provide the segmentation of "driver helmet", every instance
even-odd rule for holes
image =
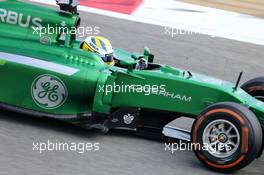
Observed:
[[[105,38],[100,36],[90,36],[88,37],[87,37],[81,46],[81,50],[82,49],[86,51],[93,52],[99,55],[106,64],[110,65],[114,65],[115,63],[113,55],[113,51],[114,52],[111,44],[108,39]]]

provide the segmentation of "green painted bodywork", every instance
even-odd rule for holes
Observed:
[[[31,110],[50,114],[61,115],[70,115],[90,113],[97,113],[110,114],[113,109],[126,107],[152,109],[186,114],[189,116],[198,116],[208,105],[220,102],[229,101],[238,103],[249,106],[251,110],[255,113],[262,125],[264,125],[264,103],[257,100],[239,88],[234,91],[234,84],[226,81],[195,73],[190,76],[186,71],[168,66],[162,65],[159,69],[147,70],[132,70],[132,66],[139,57],[143,57],[147,60],[150,58],[147,50],[142,54],[133,54],[120,49],[115,49],[115,55],[120,61],[120,66],[109,66],[103,63],[99,56],[93,53],[89,53],[80,49],[81,41],[78,41],[68,35],[61,37],[55,34],[47,36],[51,39],[47,42],[42,40],[40,36],[34,33],[32,26],[35,27],[32,21],[27,27],[21,27],[18,21],[8,23],[6,19],[2,18],[4,11],[12,11],[18,14],[23,14],[22,23],[26,23],[27,15],[32,19],[37,18],[41,19],[40,23],[42,27],[59,25],[63,22],[67,27],[72,27],[78,22],[78,15],[69,14],[31,4],[13,0],[0,1],[0,52],[24,56],[69,67],[79,71],[71,75],[62,74],[54,71],[10,61],[0,57],[0,72],[1,78],[0,93],[0,103],[3,103]],[[57,77],[65,84],[68,93],[65,103],[59,107],[54,109],[49,109],[41,107],[34,102],[32,95],[32,84],[37,77],[48,74]],[[114,92],[108,93],[100,91],[101,87],[113,86],[120,86],[131,85],[154,86],[160,87],[157,92],[148,93],[144,92]]]

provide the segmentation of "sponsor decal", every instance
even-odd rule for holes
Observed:
[[[67,89],[65,85],[62,80],[61,81],[58,77],[51,75],[41,75],[34,80],[31,87],[31,91],[32,97],[34,101],[39,107],[47,109],[55,109],[63,105],[67,99],[68,93]]]
[[[40,39],[40,43],[47,45],[51,45],[51,41],[52,42],[50,37],[48,36],[42,36]]]
[[[1,8],[0,9],[0,22],[5,23],[11,24],[14,25],[19,25],[20,27],[27,28],[31,25],[33,26],[31,27],[40,27],[42,26],[41,23],[43,20],[41,18],[29,16],[30,15],[25,15],[21,13],[18,13],[14,11],[8,10]]]
[[[135,117],[129,113],[128,114],[123,116],[124,123],[128,125],[132,123],[133,122]]]
[[[163,90],[161,91],[157,91],[153,93],[153,94],[166,97],[173,99],[178,100],[185,102],[190,102],[192,101],[192,97],[191,97],[184,95],[176,93],[172,93],[165,91],[167,90]]]

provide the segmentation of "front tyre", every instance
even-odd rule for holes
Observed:
[[[262,140],[262,129],[255,115],[247,108],[239,104],[230,102],[223,102],[208,107],[195,121],[192,128],[192,142],[195,154],[201,162],[211,169],[221,172],[232,172],[240,169],[248,165],[255,159],[261,148]]]

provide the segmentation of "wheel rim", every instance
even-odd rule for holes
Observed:
[[[205,146],[206,150],[210,154],[215,157],[220,158],[225,158],[230,156],[234,154],[237,150],[239,146],[240,142],[240,135],[238,130],[235,125],[228,121],[226,120],[221,119],[213,121],[212,122],[208,124],[204,130],[202,138],[203,142],[203,146]]]

